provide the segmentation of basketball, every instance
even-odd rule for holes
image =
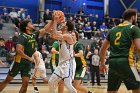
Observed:
[[[53,13],[55,14],[59,14],[58,24],[59,23],[61,23],[62,19],[63,21],[65,16],[64,13],[62,11],[58,10],[57,10]]]

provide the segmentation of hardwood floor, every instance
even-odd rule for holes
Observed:
[[[3,90],[4,91],[0,93],[18,93],[18,89],[19,90],[21,85],[19,84],[10,84]],[[106,93],[107,86],[105,85],[107,84],[100,86],[92,86],[94,87],[90,86],[87,86],[89,90],[94,92],[95,93]],[[48,85],[40,84],[38,84],[38,88],[40,92],[41,93],[48,93]],[[118,92],[119,93],[133,93],[131,91],[127,91],[126,87],[123,85],[122,84]],[[27,93],[33,93],[33,88],[30,84],[27,91]],[[68,91],[65,87],[64,92],[65,93],[71,93],[69,92]]]

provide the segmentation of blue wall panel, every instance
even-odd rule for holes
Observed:
[[[111,17],[119,18],[122,17],[123,12],[126,10],[124,8],[123,5],[121,4],[120,0],[109,0],[109,15]],[[132,6],[132,8],[136,8],[140,12],[140,0],[136,0],[135,4]],[[130,6],[130,1],[134,1],[134,0],[129,0],[129,2],[126,2],[126,1],[128,1],[128,0],[126,0],[126,1],[124,0],[125,1],[125,3],[127,6]],[[127,4],[127,3],[129,3]]]
[[[104,13],[104,0],[98,0],[100,1],[96,0],[76,0],[74,1],[76,2],[72,2],[75,0],[45,0],[46,1],[45,5],[45,9],[49,8],[51,10],[56,10],[58,9],[63,10],[64,7],[67,7],[67,11],[69,11],[71,13],[77,13],[81,7],[82,7],[86,15],[91,14],[95,14],[93,15],[97,14],[100,16],[98,17],[103,17]],[[0,0],[0,6],[4,6],[15,7],[24,8],[28,9],[28,14],[32,16],[30,17],[34,20],[38,20],[37,19],[39,16],[39,12],[38,8],[39,4],[38,5],[39,0]],[[109,0],[112,1],[114,0]],[[86,5],[83,5],[84,4]]]
[[[91,14],[96,15],[94,14],[98,14],[100,16],[98,17],[103,17],[104,15],[104,7],[103,9],[104,5],[104,1],[102,0],[97,1],[99,0],[75,0],[75,3],[74,0],[46,0],[45,8],[47,9],[48,8],[51,10],[53,10],[57,8],[61,10],[65,10],[64,9],[65,6],[67,9],[67,13],[73,13],[77,14],[77,12],[78,12],[80,8],[84,8],[83,9],[86,15]],[[49,6],[48,1],[53,1],[51,2],[55,1],[62,2],[62,4],[57,6],[54,4],[50,5]]]
[[[62,10],[62,1],[60,0],[45,0],[45,9],[50,9],[51,11],[54,10]]]

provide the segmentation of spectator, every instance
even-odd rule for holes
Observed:
[[[83,8],[79,8],[81,9],[78,11],[78,13],[80,16],[84,15],[84,13]]]
[[[83,29],[85,37],[85,39],[91,39],[91,32],[92,30],[90,25],[86,24],[85,23],[85,27]]]
[[[104,21],[107,27],[109,27],[110,19],[109,15],[105,15],[104,17]]]
[[[26,14],[24,9],[21,9],[20,18],[22,20],[26,19],[27,15],[28,14]]]
[[[20,17],[21,12],[23,9],[22,7],[18,12],[18,17]]]
[[[14,44],[15,49],[18,42],[19,34],[17,31],[16,31],[15,30],[14,37],[13,35],[12,39],[14,43]]]
[[[122,23],[123,23],[123,19],[121,17],[119,20],[118,18],[117,25],[118,25]]]
[[[9,51],[10,51],[13,46],[14,48],[14,40],[13,42],[12,37],[10,37],[9,40],[6,41],[5,45],[9,53]]]
[[[93,50],[95,49],[99,46],[97,38],[94,38],[93,42],[91,44],[91,51],[95,51]]]
[[[88,16],[87,15],[84,19],[84,23],[86,23],[86,24],[90,21]]]
[[[8,13],[6,8],[3,8],[3,14],[2,18],[4,19],[7,24],[9,21]]]
[[[100,27],[100,30],[101,32],[105,30],[106,28],[107,30],[107,25],[106,27],[105,23],[104,21]]]
[[[28,14],[26,19],[31,21],[32,23],[32,18],[31,20],[30,15],[29,16]]]
[[[116,20],[115,18],[112,18],[110,22],[110,24],[111,28],[116,26],[117,25]]]
[[[17,28],[19,23],[18,17],[18,13],[14,11],[16,10],[13,8],[12,7],[12,12],[10,12],[10,16],[12,21],[16,26]]]
[[[16,53],[15,47],[12,47],[9,52],[7,56],[7,59],[6,59],[9,65],[11,65],[14,60]]]
[[[92,35],[93,37],[97,35],[100,36],[100,31],[98,31],[98,29],[96,21],[92,21],[94,22],[91,24],[92,29],[91,27],[92,31]]]
[[[107,37],[108,33],[108,29],[105,29],[105,30],[101,32],[101,35],[103,40]]]
[[[16,13],[14,8],[12,8],[12,11],[10,13],[10,17],[13,18],[17,18],[18,16],[17,11]]]
[[[50,67],[49,66],[49,65],[48,61],[47,56],[49,53],[50,52],[46,51],[46,47],[42,45],[41,53],[43,58],[43,60],[45,63],[46,68]]]
[[[93,21],[92,25],[91,23],[92,31],[97,31],[97,26],[96,21]]]
[[[0,38],[0,57],[6,57],[7,55],[7,51],[5,45],[5,40],[2,38]]]
[[[44,13],[43,17],[44,21],[44,23],[48,23],[51,19],[50,10],[48,8]]]

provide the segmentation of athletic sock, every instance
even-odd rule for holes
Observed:
[[[34,90],[37,90],[38,92],[38,90],[37,86],[34,86]]]
[[[92,93],[94,92],[88,91],[88,93]]]

